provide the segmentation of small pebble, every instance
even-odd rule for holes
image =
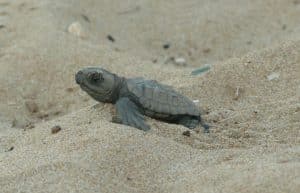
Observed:
[[[62,112],[58,110],[54,112],[53,111],[53,115],[57,116],[58,115],[62,113]]]
[[[13,150],[14,148],[14,146],[12,146],[8,149],[4,151],[7,152],[9,152]]]
[[[153,63],[157,63],[157,59],[153,59],[152,61]]]
[[[55,126],[51,128],[51,133],[54,134],[59,133],[57,132],[61,131],[62,128],[58,125]]]
[[[199,103],[199,100],[193,100],[194,103]]]
[[[0,25],[0,29],[5,28],[5,25]]]
[[[206,53],[210,53],[211,49],[209,48],[205,48],[204,50],[203,48],[203,53],[208,54]]]
[[[272,73],[271,74],[267,76],[267,79],[270,81],[277,79],[279,79],[280,75],[279,73],[274,72]]]
[[[115,38],[110,35],[107,35],[107,39],[112,42],[115,42]]]
[[[82,17],[85,21],[90,23],[90,21],[89,17],[83,14],[81,15]]]
[[[175,58],[174,61],[176,65],[182,66],[186,66],[187,64],[186,65],[186,60],[184,58],[180,57],[179,58]]]
[[[127,177],[127,180],[130,181],[133,179],[131,177]]]
[[[171,44],[167,43],[163,45],[163,48],[166,49],[170,48],[170,45]]]
[[[191,132],[188,130],[185,131],[181,134],[188,137],[192,136],[191,135]]]
[[[85,33],[84,33],[82,25],[78,22],[73,22],[73,23],[69,25],[68,30],[69,33],[74,35],[75,36],[82,38],[86,37]]]
[[[65,90],[68,92],[72,92],[76,89],[74,88],[70,88],[72,87],[68,88]]]

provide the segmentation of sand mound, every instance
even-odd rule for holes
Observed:
[[[2,192],[103,192],[291,192],[298,192],[300,188],[300,78],[299,3],[295,1],[255,1],[248,3],[232,0],[226,2],[210,1],[166,2],[138,1],[70,1],[28,0],[23,2],[13,1],[0,1],[0,101],[0,186]],[[192,99],[197,100],[205,121],[212,126],[210,135],[192,130],[190,138],[181,134],[187,129],[178,125],[164,123],[146,118],[152,129],[146,133],[131,127],[110,123],[113,106],[109,104],[97,104],[74,84],[74,73],[82,66],[99,65],[121,75],[129,77],[142,76],[169,84]],[[213,66],[206,74],[191,76],[190,72],[208,62]],[[187,66],[178,66],[169,58],[184,57]],[[50,129],[56,125],[61,126],[62,130],[54,135]]]

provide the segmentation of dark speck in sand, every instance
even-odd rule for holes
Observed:
[[[130,181],[133,179],[131,177],[127,177],[127,180]]]
[[[75,88],[71,87],[65,89],[67,90],[65,91],[70,92],[74,92],[75,90]]]
[[[185,131],[181,134],[188,137],[192,136],[191,135],[191,132],[188,130]]]
[[[10,148],[5,151],[5,152],[9,152],[13,150],[14,148],[14,146],[11,146]]]
[[[211,52],[211,49],[209,48],[204,48],[203,50],[203,54],[204,52],[206,54]]]
[[[90,23],[90,21],[89,17],[84,14],[81,15],[84,20],[89,23]]]
[[[111,35],[107,35],[107,39],[112,42],[115,42],[114,36],[113,38]]]
[[[163,45],[164,50],[165,49],[169,49],[170,48],[170,44],[168,43],[167,43]]]
[[[51,133],[54,134],[59,133],[57,132],[61,131],[62,128],[58,125],[55,126],[51,128]]]
[[[286,30],[287,29],[287,25],[285,24],[282,25],[282,30]]]

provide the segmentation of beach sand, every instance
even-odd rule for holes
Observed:
[[[150,0],[128,1],[105,0],[101,1],[91,0],[22,0],[18,1],[0,0],[0,187],[0,192],[187,192],[245,192],[295,193],[300,192],[300,0],[213,1],[209,0],[167,1]],[[191,131],[191,137],[181,135],[188,128],[147,118],[151,130],[146,132],[130,127],[112,123],[111,118],[114,105],[98,103],[92,99],[75,84],[74,75],[79,69],[87,66],[99,66],[125,77],[143,77],[156,80],[169,85],[198,103],[204,121],[211,125],[211,131],[208,135],[199,128]],[[195,76],[190,75],[192,71],[208,64],[212,67],[208,72]],[[62,129],[54,134],[50,129],[58,125]],[[183,63],[175,62],[179,58]]]

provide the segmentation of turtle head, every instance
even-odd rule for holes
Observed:
[[[76,73],[75,78],[76,83],[80,85],[81,89],[88,93],[91,97],[98,101],[103,102],[113,102],[118,98],[119,88],[118,83],[119,83],[117,75],[111,73],[104,69],[95,67],[88,67],[80,70]]]

